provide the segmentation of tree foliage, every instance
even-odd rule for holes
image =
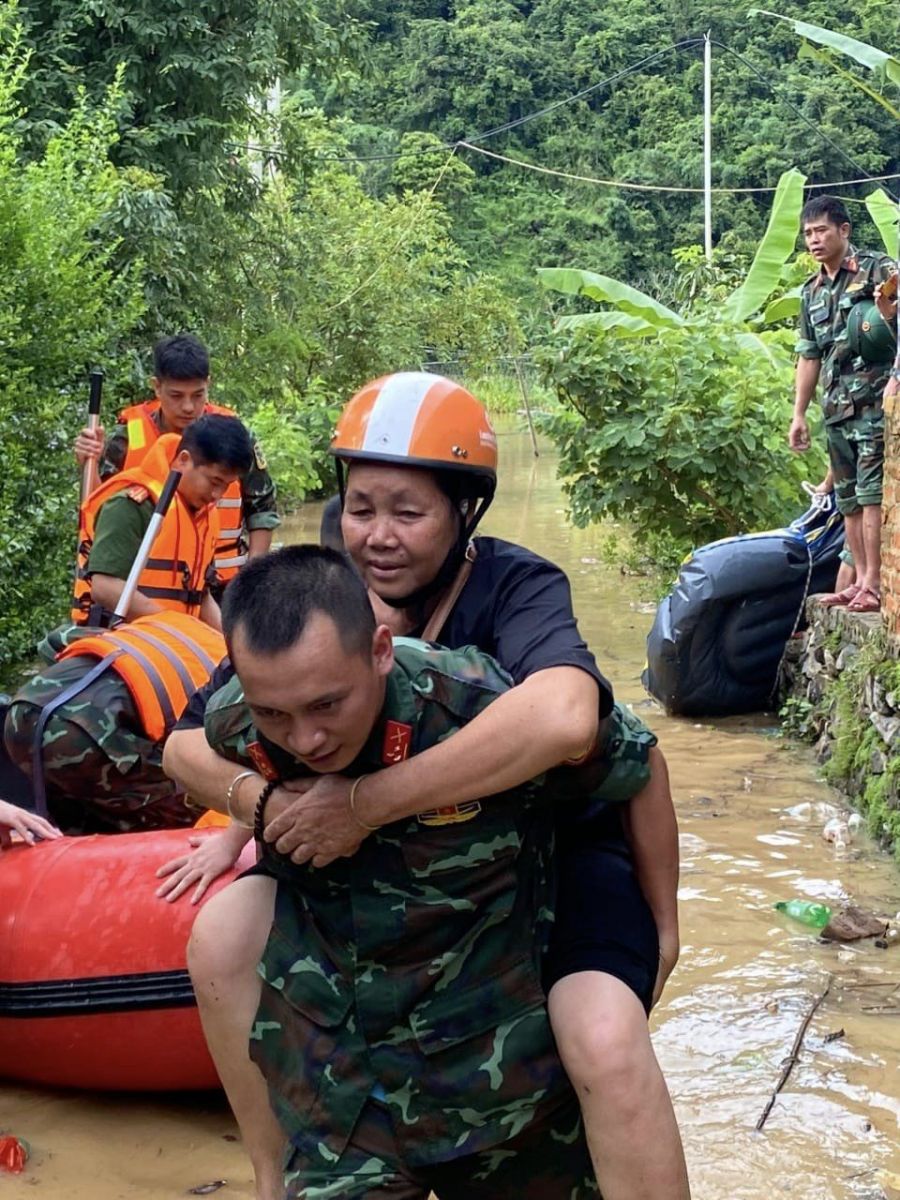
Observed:
[[[674,566],[690,548],[724,536],[780,525],[796,513],[801,480],[810,473],[824,477],[824,456],[820,449],[803,461],[789,451],[785,437],[785,415],[792,375],[791,357],[782,344],[769,359],[740,341],[715,312],[708,309],[684,328],[660,328],[651,341],[613,334],[601,336],[584,326],[558,334],[540,354],[547,378],[563,403],[547,423],[561,454],[560,470],[577,524],[609,518],[629,522],[652,557]]]
[[[207,134],[168,121],[174,111],[148,81],[147,105],[160,103],[156,138],[149,118],[121,137],[122,112],[137,112],[128,55],[118,70],[104,58],[116,86],[102,87],[102,63],[74,72],[85,84],[69,96],[69,66],[58,60],[60,100],[52,120],[39,113],[50,60],[27,43],[36,26],[23,27],[8,2],[2,6],[0,118],[0,410],[6,468],[0,484],[0,595],[0,667],[27,655],[41,631],[65,617],[77,524],[77,474],[70,447],[83,418],[88,368],[97,361],[107,370],[103,420],[108,429],[121,407],[147,395],[152,344],[160,336],[182,328],[198,331],[212,349],[215,399],[233,404],[266,444],[284,505],[290,507],[331,481],[327,450],[338,409],[352,391],[374,375],[465,351],[475,365],[520,344],[516,309],[494,279],[473,271],[451,236],[452,217],[445,206],[463,194],[470,173],[463,163],[447,163],[445,196],[407,173],[383,199],[368,193],[355,166],[340,160],[347,147],[338,121],[303,103],[298,92],[267,118],[274,154],[252,142],[241,106],[219,108]],[[120,21],[116,8],[103,5],[86,9],[84,20],[106,22],[114,35],[124,23],[139,56],[138,8]],[[256,43],[226,40],[220,48],[250,56],[233,78],[251,79]],[[59,5],[51,13],[76,21],[76,6]],[[221,169],[223,138],[234,138],[226,169]],[[168,30],[192,28],[197,9]],[[212,59],[201,70],[227,81]],[[223,27],[247,10],[230,8]],[[166,24],[166,10],[143,14]]]
[[[32,59],[23,94],[31,140],[37,143],[66,119],[81,90],[92,96],[101,95],[117,72],[121,72],[119,120],[120,138],[112,153],[116,163],[136,165],[162,175],[168,188],[178,194],[194,190],[233,171],[230,150],[241,133],[264,141],[269,132],[267,94],[281,76],[294,72],[339,74],[346,67],[360,33],[338,6],[326,14],[319,5],[278,0],[197,0],[190,4],[171,0],[20,0],[18,11]]]
[[[28,56],[9,20],[0,15],[0,290],[0,437],[3,463],[0,490],[0,671],[30,651],[38,635],[61,617],[61,606],[69,590],[77,529],[77,482],[70,448],[88,368],[94,362],[104,362],[114,373],[125,339],[141,315],[140,264],[115,270],[116,244],[103,236],[104,216],[123,200],[129,182],[108,160],[115,137],[114,115],[119,99],[115,88],[99,108],[80,98],[67,123],[54,133],[41,156],[24,168],[20,165],[21,143],[17,126],[18,90],[27,70]]]
[[[781,179],[765,234],[745,280],[725,298],[709,283],[676,311],[615,280],[573,268],[540,272],[544,285],[568,295],[585,296],[612,308],[562,318],[543,356],[546,373],[563,403],[563,411],[548,422],[561,453],[560,467],[577,522],[608,518],[633,521],[647,542],[675,562],[694,545],[782,521],[795,509],[802,475],[811,468],[788,450],[784,436],[785,402],[793,373],[787,331],[760,332],[747,322],[762,307],[780,281],[792,246],[802,198],[802,176],[790,171]],[[823,466],[823,454],[815,453],[811,469]]]
[[[602,0],[534,0],[528,3],[467,0],[453,5],[406,0],[385,7],[354,0],[356,16],[371,22],[370,71],[329,93],[329,110],[354,120],[354,142],[363,154],[397,151],[399,134],[424,130],[445,142],[489,132],[484,147],[551,168],[594,177],[698,188],[702,185],[702,45],[671,51],[672,44],[711,32],[718,45],[713,48],[713,183],[719,187],[773,188],[782,173],[794,165],[815,182],[900,171],[900,143],[885,110],[859,94],[857,81],[873,82],[866,69],[846,59],[847,78],[813,57],[798,57],[798,40],[790,26],[751,13],[752,0],[734,4],[719,0],[634,0],[614,6]],[[702,198],[695,194],[659,194],[623,191],[533,174],[461,151],[476,176],[457,237],[469,258],[497,271],[528,296],[536,267],[576,263],[637,284],[668,268],[673,248],[702,242]],[[900,43],[900,6],[880,0],[795,0],[788,13],[890,51]],[[739,194],[714,197],[714,240],[721,250],[749,255],[762,233],[771,195]],[[387,165],[375,160],[364,167],[375,193],[390,185]],[[612,82],[523,124],[515,122],[605,80]],[[876,236],[861,205],[853,207],[863,245]],[[864,186],[840,191],[853,201],[871,190]],[[620,74],[655,53],[661,55],[634,73]]]

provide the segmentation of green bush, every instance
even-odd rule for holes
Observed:
[[[560,470],[577,524],[608,518],[630,523],[669,566],[694,547],[725,536],[777,526],[796,515],[802,501],[801,480],[825,475],[825,457],[818,447],[804,459],[791,453],[786,443],[793,366],[788,353],[771,343],[767,347],[709,312],[683,328],[660,329],[651,337],[634,338],[621,331],[576,327],[556,333],[539,354],[546,376],[562,401],[562,409],[543,423],[561,450]]]
[[[28,63],[8,9],[0,10],[0,271],[0,434],[3,467],[0,487],[0,675],[31,652],[39,634],[64,617],[71,584],[77,529],[77,471],[71,455],[71,440],[83,420],[87,371],[93,362],[115,363],[121,341],[139,318],[142,306],[139,269],[111,270],[116,244],[100,236],[103,217],[115,204],[125,184],[106,156],[114,139],[112,113],[117,103],[115,90],[97,110],[82,102],[66,125],[54,134],[41,157],[24,166],[18,131],[18,92]]]

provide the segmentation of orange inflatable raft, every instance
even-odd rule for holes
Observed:
[[[0,1077],[52,1086],[139,1091],[217,1088],[218,1079],[204,1041],[185,960],[187,940],[198,909],[184,896],[171,904],[155,897],[157,867],[188,850],[189,829],[64,838],[31,846],[14,846],[0,855]],[[217,881],[206,895],[211,896],[254,861],[252,842],[234,870]]]

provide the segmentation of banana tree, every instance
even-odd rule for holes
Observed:
[[[706,318],[684,316],[642,292],[618,280],[595,272],[573,268],[545,268],[538,271],[540,282],[549,289],[568,295],[582,296],[609,306],[603,311],[562,317],[556,326],[561,330],[590,329],[631,337],[651,337],[665,330],[689,332]],[[747,320],[758,312],[779,285],[782,269],[794,250],[803,198],[804,175],[793,168],[782,175],[777,186],[767,226],[745,280],[722,304],[719,315],[723,323],[732,327],[736,338],[748,339],[769,357],[772,352],[767,343],[747,327]]]
[[[778,182],[767,226],[744,282],[720,303],[696,304],[681,312],[617,279],[588,270],[556,268],[539,271],[541,284],[556,292],[597,302],[599,310],[560,318],[548,345],[535,353],[562,404],[545,426],[560,450],[560,469],[576,522],[612,518],[640,531],[641,551],[671,562],[690,547],[725,535],[776,524],[795,512],[802,479],[825,468],[819,447],[805,464],[789,451],[785,437],[792,370],[791,339],[783,330],[758,331],[759,315],[772,294],[783,287],[783,269],[795,249],[805,177],[791,169]]]
[[[800,53],[802,57],[810,57],[827,65],[887,110],[896,119],[900,119],[900,108],[881,93],[839,65],[835,57],[835,51],[854,60],[872,72],[881,86],[888,82],[900,88],[900,59],[868,44],[843,34],[787,16],[766,10],[756,9],[750,12],[750,16],[759,15],[769,17],[789,25],[804,43]]]
[[[762,15],[789,25],[803,41],[799,57],[812,58],[828,67],[881,106],[895,119],[900,120],[900,107],[880,91],[840,65],[835,54],[844,55],[863,66],[874,75],[877,84],[882,88],[889,84],[900,89],[900,60],[895,56],[852,37],[801,20],[766,10],[755,9],[749,15]],[[881,187],[866,197],[865,203],[871,217],[878,230],[888,254],[897,257],[900,240],[900,207]],[[766,320],[777,320],[799,311],[799,293],[792,308],[791,297],[785,296],[767,309]]]

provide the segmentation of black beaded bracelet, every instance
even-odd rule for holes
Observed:
[[[261,792],[255,808],[253,827],[254,839],[262,844],[265,826],[264,814],[266,804],[274,791],[279,785],[279,780],[270,780],[264,787]]]

